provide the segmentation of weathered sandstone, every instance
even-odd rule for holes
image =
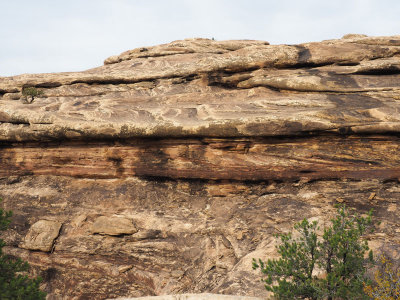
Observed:
[[[43,220],[39,220],[31,226],[22,244],[18,245],[22,248],[33,250],[40,250],[46,252],[51,251],[55,240],[57,238],[62,224],[56,221]]]
[[[371,248],[400,260],[400,183],[400,36],[382,37],[347,35],[342,39],[296,45],[273,45],[260,41],[218,41],[203,39],[190,39],[157,46],[135,49],[106,59],[104,66],[82,72],[43,74],[28,74],[0,78],[0,193],[3,208],[14,210],[13,224],[3,237],[8,244],[7,253],[26,259],[32,266],[32,273],[44,277],[43,287],[53,299],[98,299],[196,293],[206,293],[262,297],[266,296],[259,274],[251,269],[251,259],[276,256],[274,234],[290,230],[295,222],[305,218],[312,218],[325,225],[335,211],[335,203],[343,203],[363,214],[373,207],[375,219],[381,222],[376,231],[368,236]],[[30,104],[23,100],[22,89],[26,87],[36,87],[44,92]]]
[[[91,229],[91,233],[94,234],[98,233],[99,234],[109,235],[113,236],[117,236],[125,234],[129,235],[137,232],[137,230],[130,219],[125,217],[117,216],[99,216],[93,223]]]

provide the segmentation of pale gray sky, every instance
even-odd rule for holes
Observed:
[[[400,0],[394,0],[236,0],[71,0],[0,0],[0,76],[8,76],[25,73],[80,71],[101,65],[106,57],[134,48],[165,43],[175,40],[193,37],[214,38],[218,40],[233,39],[249,39],[266,40],[273,44],[288,43],[289,44],[338,38],[347,33],[362,33],[370,35],[400,35]]]

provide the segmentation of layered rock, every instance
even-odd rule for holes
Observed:
[[[7,252],[30,261],[34,273],[45,277],[44,288],[53,296],[86,299],[206,292],[253,296],[265,295],[258,273],[251,271],[251,258],[276,256],[274,234],[289,230],[295,222],[304,218],[314,218],[325,224],[335,211],[334,203],[345,203],[363,213],[374,207],[376,219],[382,221],[377,231],[369,237],[371,247],[398,259],[400,255],[399,246],[400,146],[400,36],[380,37],[349,35],[342,39],[296,45],[272,45],[259,41],[217,41],[202,39],[191,39],[153,47],[135,49],[107,59],[104,66],[82,72],[46,74],[29,74],[0,78],[0,193],[5,208],[14,210],[12,228],[4,237],[9,245]],[[43,92],[30,103],[21,95],[25,87],[33,87]]]

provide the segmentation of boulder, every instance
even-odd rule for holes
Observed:
[[[46,252],[52,251],[55,239],[58,237],[62,224],[62,223],[56,221],[48,220],[39,220],[32,225],[29,230],[25,237],[23,242],[20,247],[31,250],[38,250]]]
[[[121,216],[99,216],[94,222],[91,227],[91,232],[94,234],[102,234],[106,235],[117,236],[127,234],[132,234],[138,232],[134,225],[131,219]]]

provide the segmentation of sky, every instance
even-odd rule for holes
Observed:
[[[374,36],[400,34],[400,0],[213,0],[33,0],[0,0],[0,76],[10,76],[26,73],[35,73],[81,71],[102,65],[105,58],[136,47],[150,46],[192,37],[213,38],[217,40],[238,39],[251,39],[268,41],[272,44],[290,44],[339,38],[348,33],[359,33]]]

